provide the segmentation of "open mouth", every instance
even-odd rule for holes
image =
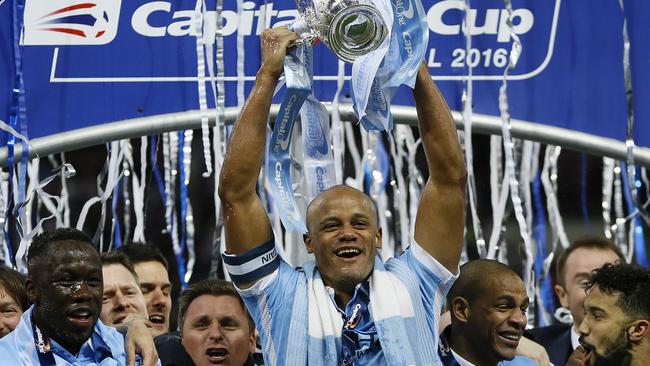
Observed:
[[[226,348],[218,347],[212,347],[207,349],[206,354],[208,356],[208,360],[212,363],[220,363],[226,361],[226,360],[228,356],[228,351]]]
[[[153,326],[157,328],[163,327],[165,323],[165,317],[162,315],[158,314],[154,314],[149,316],[149,319]]]
[[[115,318],[114,319],[113,324],[122,324],[125,320],[127,318],[127,314],[123,314],[121,315],[120,315]]]
[[[361,254],[361,250],[354,248],[340,248],[342,249],[338,249],[335,253],[337,257],[347,259],[352,259],[360,255]]]
[[[585,360],[589,359],[590,356],[593,351],[593,346],[588,343],[586,343],[580,336],[579,342],[582,347],[583,347],[585,352],[584,357]]]
[[[497,333],[500,339],[505,343],[510,346],[517,347],[519,342],[521,338],[521,333],[507,332],[501,332]]]
[[[68,318],[71,323],[76,326],[85,328],[91,326],[93,318],[93,313],[88,309],[80,308],[82,309],[76,309],[68,313]]]

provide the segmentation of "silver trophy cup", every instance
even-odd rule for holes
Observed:
[[[388,30],[382,16],[373,4],[368,0],[296,0],[298,9],[304,20],[313,33],[331,49],[338,58],[346,62],[351,63],[359,56],[372,52],[380,46],[388,34]]]

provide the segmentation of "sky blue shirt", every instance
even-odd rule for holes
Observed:
[[[97,319],[93,335],[81,348],[77,355],[73,355],[52,340],[50,348],[53,352],[55,361],[57,366],[69,365],[78,366],[89,366],[96,365],[106,366],[127,365],[124,345],[124,337],[112,327],[105,326],[101,321]],[[34,335],[32,325],[33,306],[22,315],[19,323],[15,330],[0,340],[0,353],[3,365],[22,366],[30,366],[39,365],[39,359],[34,340]],[[108,356],[99,362],[95,360],[98,346],[107,347]],[[100,341],[101,345],[93,344],[92,339]]]
[[[262,346],[267,364],[285,364],[283,357],[274,350],[283,348],[271,343],[290,342],[289,327],[293,316],[292,312],[295,292],[299,284],[308,282],[305,273],[299,268],[294,268],[280,258],[275,248],[275,243],[271,240],[239,256],[224,255],[224,261],[234,284],[255,283],[253,286],[240,292],[260,332]],[[438,333],[437,327],[440,311],[447,292],[457,277],[438,262],[417,244],[413,244],[394,260],[404,261],[418,280],[429,334],[416,335],[420,337],[431,337],[437,341]],[[375,348],[376,334],[370,312],[364,311],[357,329],[363,338],[360,343],[369,346],[354,361],[354,365],[386,365],[380,344]],[[329,306],[337,309],[345,321],[351,316],[354,305],[339,309],[331,295]],[[336,339],[337,349],[341,350],[341,329]],[[359,295],[358,287],[353,299],[348,305],[353,304]],[[339,354],[339,366],[341,363],[341,354]]]

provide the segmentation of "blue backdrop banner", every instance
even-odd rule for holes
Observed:
[[[21,52],[29,137],[34,138],[106,122],[199,108],[197,85],[196,41],[192,33],[195,1],[93,0],[27,0],[25,6]],[[618,0],[512,0],[514,32],[519,35],[523,48],[519,62],[509,77],[508,93],[512,118],[572,129],[621,140],[625,138],[627,111],[623,63],[623,21],[627,20],[631,49],[636,144],[650,146],[650,36],[650,0],[626,0],[624,13]],[[472,0],[468,18],[472,31],[471,47],[467,47],[463,32],[464,0],[423,0],[430,34],[425,59],[452,108],[459,111],[464,78],[471,66],[474,83],[474,111],[498,116],[498,91],[512,44],[503,0]],[[226,106],[237,105],[237,81],[245,79],[245,90],[250,89],[259,64],[259,34],[267,27],[289,24],[297,17],[294,1],[290,0],[244,1],[241,13],[236,11],[237,1],[224,1],[223,22],[225,60]],[[0,0],[0,118],[7,123],[12,105],[11,95],[15,77],[12,21],[15,1]],[[323,101],[331,101],[336,90],[337,61],[329,50],[322,43],[314,48],[314,96]],[[243,76],[237,73],[237,33],[244,39]],[[393,105],[411,105],[414,101],[405,89],[397,93]],[[207,23],[216,24],[216,1],[207,0]],[[408,12],[409,0],[394,0],[396,9]],[[214,41],[215,29],[212,25],[205,34],[206,43]],[[349,81],[342,94],[343,101],[349,101]]]

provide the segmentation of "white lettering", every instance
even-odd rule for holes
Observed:
[[[154,27],[149,24],[148,19],[149,15],[157,11],[162,11],[169,13],[171,9],[171,3],[165,2],[150,2],[152,3],[147,3],[136,9],[132,17],[131,22],[133,29],[138,33],[144,36],[155,37],[160,37],[165,36],[165,27]]]
[[[462,20],[464,16],[462,12],[465,8],[465,3],[461,0],[445,0],[437,3],[431,7],[427,13],[427,21],[432,32],[442,35],[457,35],[461,33]],[[484,17],[479,17],[479,9],[469,9],[469,13],[468,20],[471,31],[471,35],[497,35],[497,42],[508,42],[510,39],[510,28],[507,23],[509,15],[505,9],[483,9]],[[512,10],[512,31],[516,34],[524,34],[532,29],[534,22],[534,14],[528,9],[521,8]],[[455,10],[460,12],[453,17],[449,16],[445,17],[445,15]],[[454,18],[456,22],[451,22]],[[464,34],[466,29],[462,29]]]
[[[260,6],[256,11],[256,3],[252,1],[245,1],[242,6],[242,10],[240,14],[232,10],[225,10],[221,13],[223,21],[223,26],[221,30],[221,35],[228,36],[235,34],[239,30],[243,36],[258,35],[268,28],[281,26],[293,23],[299,16],[297,9],[283,10],[274,10],[274,3],[269,3]],[[143,5],[136,9],[132,16],[131,23],[134,30],[139,34],[150,37],[162,37],[167,35],[176,37],[187,36],[194,36],[193,23],[194,9],[178,10],[172,13],[171,17],[167,17],[165,25],[155,26],[150,23],[150,16],[155,12],[171,13],[171,3],[164,1],[154,1]],[[216,34],[216,11],[207,11],[206,16],[206,31],[204,37],[207,42],[212,42]]]
[[[195,10],[186,10],[184,11],[180,11],[174,12],[173,17],[172,17],[175,21],[168,26],[167,31],[169,35],[176,36],[186,36],[188,35],[195,36],[196,34],[194,23]]]
[[[517,9],[512,11],[512,32],[515,34],[523,34],[529,31],[533,27],[534,21],[534,15],[530,10],[521,8],[523,9]],[[498,42],[508,42],[510,39],[510,29],[507,24],[508,18],[508,11],[502,10],[499,25],[498,36],[497,38]]]
[[[194,36],[193,24],[194,9],[171,11],[172,5],[170,1],[154,1],[144,4],[134,11],[131,21],[132,27],[140,35],[151,37],[175,36]],[[245,36],[259,35],[264,29],[292,24],[299,16],[297,9],[275,10],[273,1],[259,6],[254,1],[245,1],[239,14],[232,10],[223,10],[222,15],[223,21],[222,36],[230,36],[240,32]],[[431,32],[441,35],[458,35],[467,31],[463,27],[465,4],[463,0],[440,0],[427,11],[427,21]],[[469,9],[467,19],[472,35],[495,35],[499,43],[509,42],[511,29],[507,24],[509,16],[505,9],[491,8],[489,9]],[[519,35],[529,32],[535,23],[534,13],[525,7],[512,10],[512,31]],[[392,0],[398,23],[405,24],[407,18],[412,15],[414,5],[408,0]],[[206,18],[205,41],[212,42],[216,34],[216,11],[207,11]],[[157,16],[161,24],[151,24],[152,13],[163,12],[165,16]]]

